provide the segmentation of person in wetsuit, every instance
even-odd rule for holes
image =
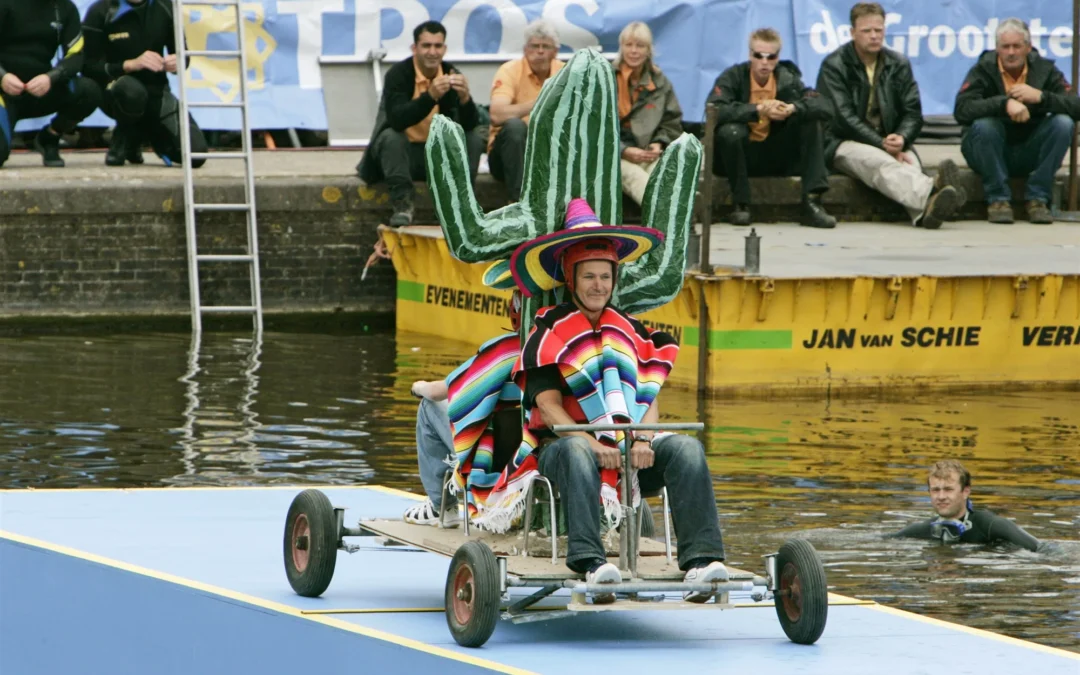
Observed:
[[[103,112],[117,121],[105,162],[110,166],[122,166],[126,162],[143,164],[141,148],[144,141],[149,141],[155,153],[169,165],[182,161],[179,115],[179,103],[170,90],[167,74],[178,72],[172,0],[98,0],[89,8],[83,21],[83,30],[86,37],[86,74],[104,88]],[[199,127],[189,116],[192,153],[207,152],[207,143]],[[192,168],[203,166],[205,158],[192,160]]]
[[[4,164],[10,153],[14,127],[19,120],[55,114],[54,118],[36,135],[33,148],[42,154],[44,166],[62,168],[65,164],[59,153],[60,135],[74,131],[77,125],[99,106],[102,95],[99,87],[92,81],[78,76],[84,62],[84,39],[81,31],[78,10],[71,0],[0,0],[0,167]],[[57,65],[53,65],[55,54],[62,49],[63,56]]]
[[[971,475],[958,460],[943,460],[934,464],[929,470],[928,487],[937,518],[907,526],[903,530],[888,536],[940,540],[946,542],[976,543],[1009,542],[1032,551],[1039,547],[1038,540],[1011,521],[984,509],[974,509],[969,498],[971,489]]]

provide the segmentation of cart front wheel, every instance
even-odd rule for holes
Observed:
[[[448,626],[453,637],[458,644],[465,647],[480,647],[492,636],[498,618],[500,595],[499,571],[497,559],[489,547],[480,541],[469,541],[457,550],[450,564],[445,591],[445,610]]]
[[[813,546],[805,540],[789,540],[781,548],[775,561],[780,589],[776,592],[775,605],[780,623],[786,635],[795,643],[809,645],[817,641],[823,632],[826,624],[828,605],[828,594],[824,568]]]
[[[290,584],[297,594],[307,597],[319,597],[330,584],[335,570],[339,537],[334,509],[328,497],[321,491],[310,489],[302,492],[295,497],[289,509],[285,525],[283,547],[285,569]]]

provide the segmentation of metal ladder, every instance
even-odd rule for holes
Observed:
[[[174,0],[174,25],[178,65],[180,130],[183,156],[185,218],[193,334],[201,334],[203,314],[251,314],[256,335],[262,336],[263,324],[253,163],[248,105],[247,61],[245,53],[245,30],[240,0]],[[240,72],[240,99],[232,102],[190,102],[187,97],[185,79],[187,61],[189,55],[238,61]],[[242,149],[238,152],[192,153],[188,110],[195,108],[239,108],[241,115]],[[235,30],[237,50],[188,50],[184,36],[185,8],[226,6],[234,8],[236,17]],[[199,203],[195,201],[194,178],[191,160],[200,158],[218,160],[238,160],[244,163],[244,201],[240,203]],[[248,266],[252,299],[248,305],[202,305],[200,290],[200,263],[244,263]],[[245,254],[199,254],[197,244],[197,214],[207,212],[245,212],[247,217],[247,245]]]

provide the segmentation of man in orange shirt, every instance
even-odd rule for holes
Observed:
[[[484,149],[484,138],[474,131],[479,121],[478,111],[465,78],[453,65],[443,60],[446,52],[446,31],[442,24],[429,20],[414,29],[413,57],[392,67],[384,78],[383,93],[372,139],[357,168],[360,179],[369,184],[385,180],[391,197],[393,214],[389,222],[391,226],[411,225],[415,192],[413,180],[426,180],[425,144],[434,114],[442,114],[462,126],[465,131],[471,178],[475,181],[480,157]]]
[[[490,100],[491,127],[487,147],[491,174],[506,185],[511,202],[519,201],[523,175],[528,119],[545,81],[556,74],[565,64],[556,58],[560,44],[556,28],[547,20],[537,20],[526,26],[523,58],[504,63],[495,74]]]
[[[1032,49],[1029,29],[1021,19],[1009,18],[1000,23],[996,32],[996,50],[987,50],[968,73],[955,101],[954,117],[965,127],[961,149],[967,163],[981,177],[991,223],[1009,224],[1014,221],[1009,176],[1026,177],[1025,196],[1027,217],[1030,223],[1048,224],[1054,221],[1048,205],[1055,176],[1070,146],[1076,120],[1080,120],[1080,101],[1055,64]]]
[[[802,225],[819,228],[834,228],[837,220],[827,213],[821,203],[821,196],[829,187],[825,163],[822,123],[829,120],[833,110],[825,99],[803,84],[800,71],[793,62],[779,60],[782,39],[774,29],[762,27],[749,36],[750,60],[730,67],[718,77],[707,101],[718,108],[713,173],[728,176],[732,187],[734,208],[728,219],[734,226],[751,224],[749,176],[802,176]]]

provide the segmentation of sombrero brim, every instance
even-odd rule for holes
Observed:
[[[489,266],[484,272],[482,282],[488,287],[499,290],[509,290],[515,288],[515,282],[511,270],[509,260],[505,259],[496,262]]]
[[[604,238],[612,240],[615,244],[620,264],[634,261],[663,242],[664,236],[660,231],[647,227],[620,225],[606,226],[578,227],[541,236],[520,245],[511,256],[510,265],[514,280],[525,296],[530,297],[541,292],[550,290],[563,283],[560,261],[561,256],[565,249],[578,242],[589,239]]]

